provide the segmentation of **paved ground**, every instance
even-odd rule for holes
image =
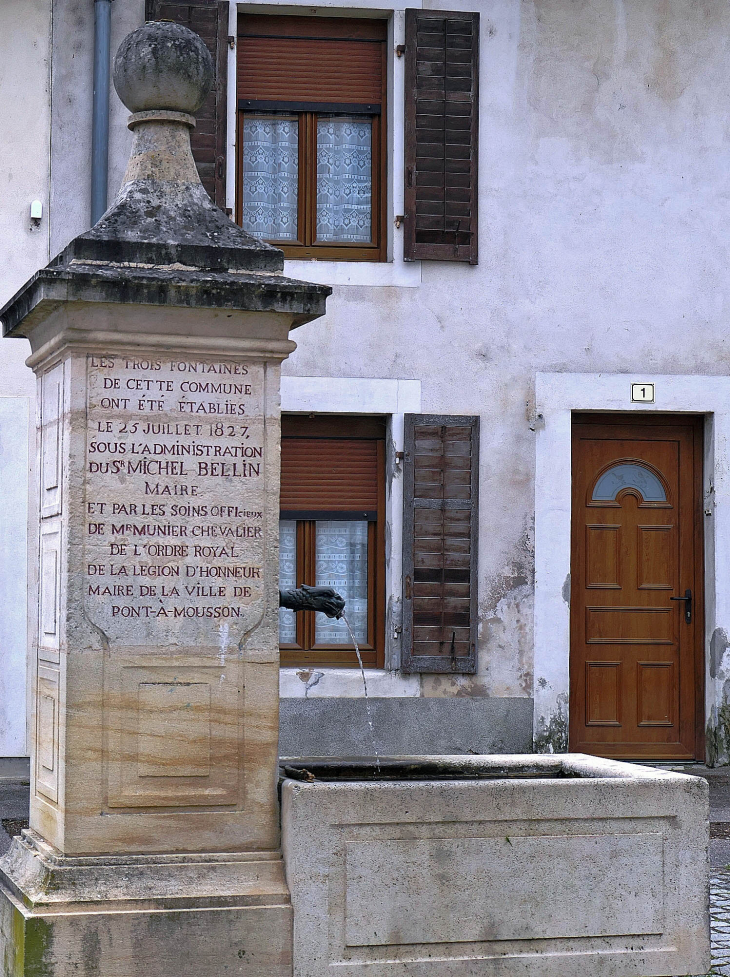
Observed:
[[[711,940],[712,944],[712,973],[726,977],[730,974],[730,869],[712,870],[710,887]]]

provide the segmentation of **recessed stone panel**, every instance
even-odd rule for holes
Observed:
[[[208,777],[210,773],[211,709],[211,691],[209,683],[195,682],[141,682],[138,688],[138,777]]]
[[[346,946],[367,946],[587,937],[662,933],[664,926],[662,899],[662,839],[660,834],[616,834],[608,847],[605,837],[585,835],[553,835],[408,839],[351,843],[346,846]],[[575,895],[565,882],[574,864],[581,865],[582,912],[576,912]],[[549,901],[544,898],[544,879],[554,880]],[[636,864],[649,867],[639,880],[636,873]],[[439,906],[434,905],[434,879],[438,882]],[[520,906],[520,913],[505,912],[505,906]]]
[[[40,544],[39,605],[39,658],[58,660],[58,650],[60,646],[60,595],[61,581],[60,577],[61,545],[61,522],[56,518],[42,522]]]
[[[64,364],[59,364],[41,376],[40,381],[40,477],[41,491],[40,506],[42,518],[60,514],[62,502],[62,472],[63,454],[62,449],[64,394]]]
[[[239,802],[239,770],[242,752],[241,706],[243,695],[240,666],[237,662],[214,663],[188,658],[165,662],[157,658],[131,660],[123,655],[108,665],[109,685],[106,696],[105,723],[110,746],[108,803],[110,808],[155,808],[187,806],[227,806]]]
[[[59,750],[59,673],[57,669],[39,666],[37,680],[36,725],[35,791],[45,798],[54,802],[58,802]]]

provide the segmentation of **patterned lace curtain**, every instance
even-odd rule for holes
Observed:
[[[358,642],[366,643],[367,639],[367,617],[368,525],[366,521],[316,521],[316,585],[334,588],[346,601],[345,612]],[[351,640],[344,622],[328,618],[319,612],[315,617],[315,639],[317,644],[343,644],[351,646]]]
[[[372,121],[346,118],[325,118],[317,120],[317,242],[346,242],[366,244],[371,242],[372,156]]]
[[[296,569],[297,555],[296,550],[297,526],[295,520],[280,520],[280,546],[279,587],[282,590],[296,589]],[[280,644],[296,644],[296,617],[294,611],[279,607],[279,638]]]
[[[248,115],[244,118],[243,137],[243,228],[255,237],[275,241],[297,241],[298,141],[298,119],[277,118]]]

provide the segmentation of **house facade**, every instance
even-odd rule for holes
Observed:
[[[717,0],[699,6],[664,0],[506,0],[388,5],[115,0],[111,4],[111,50],[146,18],[177,20],[200,33],[213,53],[217,80],[191,139],[201,178],[213,198],[250,232],[283,248],[288,276],[333,285],[326,316],[295,331],[297,349],[282,367],[281,585],[330,584],[346,596],[348,618],[361,650],[376,744],[371,741],[361,672],[345,624],[281,612],[281,753],[292,754],[545,752],[570,750],[639,759],[727,762],[730,739],[730,382],[728,374],[728,44],[730,12]],[[0,304],[90,223],[95,28],[93,0],[21,0],[0,7],[2,170]],[[0,473],[5,501],[0,517],[0,631],[2,643],[0,755],[25,753],[37,628],[33,550],[35,389],[22,340],[2,340],[0,363]],[[131,140],[124,109],[110,86],[107,178],[110,203],[122,178]],[[191,376],[191,392],[204,393],[204,380]]]

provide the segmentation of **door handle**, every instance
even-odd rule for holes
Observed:
[[[686,623],[690,624],[692,620],[692,592],[689,588],[685,590],[685,595],[680,597],[674,596],[669,599],[673,601],[685,601],[685,606],[684,610]]]

